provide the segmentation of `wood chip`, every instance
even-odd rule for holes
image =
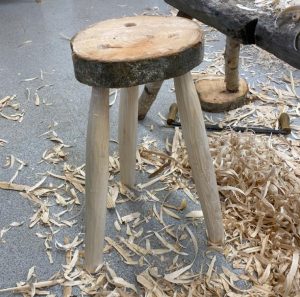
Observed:
[[[133,260],[127,251],[123,248],[116,242],[112,239],[108,237],[105,237],[105,239],[108,243],[109,244],[114,247],[116,251],[120,254],[125,261],[126,264],[130,265],[134,265],[138,264],[138,262]]]
[[[295,250],[293,254],[291,267],[287,275],[284,288],[284,296],[289,296],[290,292],[292,288],[292,282],[293,282],[298,269],[299,269],[299,250]]]

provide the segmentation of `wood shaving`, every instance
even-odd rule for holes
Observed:
[[[0,116],[1,116],[6,119],[9,120],[15,121],[22,122],[23,118],[25,112],[23,111],[17,113],[13,113],[8,114],[3,112],[10,109],[17,110],[19,110],[20,106],[19,103],[14,103],[14,101],[12,100],[16,99],[16,95],[12,95],[14,96],[7,96],[1,99],[0,100]]]

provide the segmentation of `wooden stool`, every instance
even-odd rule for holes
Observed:
[[[138,104],[138,85],[150,82],[163,80],[174,77],[177,101],[182,124],[183,134],[186,143],[197,191],[201,202],[208,233],[209,240],[214,243],[222,243],[224,234],[220,204],[215,176],[199,100],[191,75],[189,71],[200,63],[203,58],[203,35],[197,24],[187,19],[176,17],[138,16],[109,20],[98,23],[77,34],[71,41],[72,54],[76,79],[82,83],[92,86],[92,91],[87,132],[86,155],[86,211],[85,264],[88,271],[93,272],[103,260],[103,250],[105,231],[106,203],[108,185],[109,131],[109,88],[121,88],[121,99],[119,113],[119,145],[121,182],[132,188],[135,183]]]

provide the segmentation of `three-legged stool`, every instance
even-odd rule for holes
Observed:
[[[224,235],[220,203],[212,160],[210,154],[202,113],[197,93],[189,71],[200,63],[203,58],[203,35],[197,24],[193,21],[178,17],[138,16],[104,21],[90,27],[74,36],[71,42],[72,54],[76,79],[82,83],[92,86],[86,145],[86,217],[85,258],[87,271],[93,272],[103,260],[103,250],[105,231],[106,209],[106,202],[108,186],[109,130],[109,88],[121,88],[119,116],[119,146],[121,182],[130,187],[134,187],[135,179],[138,109],[138,85],[156,81],[160,81],[174,77],[176,95],[183,131],[194,179],[204,215],[209,240],[214,243],[222,243]]]

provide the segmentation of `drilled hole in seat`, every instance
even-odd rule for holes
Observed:
[[[127,23],[126,22],[125,27],[132,27],[137,25],[134,23]]]

